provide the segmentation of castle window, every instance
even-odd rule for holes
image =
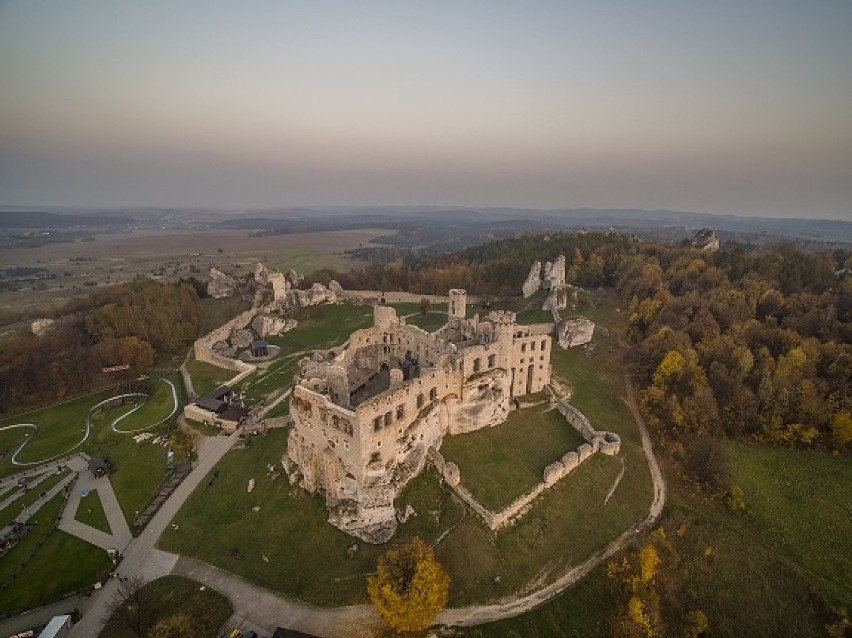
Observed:
[[[431,388],[430,390],[429,397],[430,401],[435,401],[437,398],[437,392],[436,388]]]
[[[536,342],[531,342],[530,345],[532,351],[533,349],[533,352],[536,348]]]
[[[419,393],[417,397],[417,406],[418,408],[422,408],[424,403],[424,397],[423,393]]]
[[[527,343],[522,343],[521,346],[521,352],[526,352]]]
[[[542,340],[541,345],[541,350],[546,350],[547,344],[546,346],[547,342],[546,340]]]
[[[492,354],[488,356],[488,366],[489,368],[493,368],[495,366],[496,362],[496,355]]]
[[[391,412],[387,412],[384,416],[384,422],[385,426],[389,426],[392,422],[392,414]]]
[[[401,420],[404,416],[404,406],[401,405],[396,408],[396,418],[397,420]]]
[[[381,447],[382,443],[382,442],[380,439],[377,443],[377,447]]]
[[[481,362],[480,358],[476,358],[473,362],[473,370],[474,372],[478,372],[480,370],[481,366]]]
[[[374,419],[374,431],[377,432],[381,430],[382,426],[382,417],[379,416]]]

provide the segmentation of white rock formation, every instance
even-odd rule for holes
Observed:
[[[268,283],[268,279],[270,272],[266,266],[262,262],[257,262],[255,267],[254,276],[255,282],[261,285],[265,285]]]
[[[31,331],[33,335],[40,336],[46,334],[54,327],[56,322],[54,319],[46,318],[41,318],[33,321],[31,325]]]
[[[207,291],[210,296],[214,298],[221,298],[233,295],[235,291],[236,284],[233,278],[213,267],[210,267],[210,279],[207,285]]]
[[[720,246],[720,240],[713,229],[705,228],[695,233],[691,243],[692,246],[708,252],[714,252],[718,250]]]
[[[595,326],[593,322],[585,318],[581,317],[574,319],[567,319],[561,322],[558,327],[558,341],[560,346],[564,349],[584,344],[590,342],[593,336]]]
[[[527,298],[531,296],[541,288],[541,277],[542,265],[540,261],[535,261],[532,266],[526,279],[522,287],[523,297]]]
[[[565,284],[566,260],[564,255],[559,255],[555,261],[546,268],[543,277],[543,287],[549,290],[553,290]]]
[[[294,319],[289,319],[282,317],[265,314],[258,314],[252,321],[251,326],[261,339],[270,336],[277,336],[296,327],[298,322]]]
[[[335,280],[331,280],[328,285],[328,289],[334,293],[337,299],[341,299],[344,295],[344,291],[340,283]]]
[[[295,270],[291,269],[286,273],[286,278],[293,288],[297,286],[304,280],[304,276],[298,273]]]
[[[236,329],[231,334],[230,340],[232,345],[238,348],[248,348],[254,339],[254,334],[251,330],[243,329]]]

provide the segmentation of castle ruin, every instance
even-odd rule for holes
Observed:
[[[483,320],[466,318],[466,291],[450,290],[447,324],[432,334],[406,323],[391,306],[375,306],[373,326],[353,333],[346,348],[302,360],[294,388],[290,412],[295,427],[290,431],[284,464],[307,491],[324,491],[331,524],[372,544],[385,542],[394,534],[397,524],[394,499],[405,484],[423,470],[429,450],[439,450],[444,436],[468,432],[503,423],[515,397],[544,390],[550,381],[551,324],[517,325],[514,313],[502,311],[492,312]]]

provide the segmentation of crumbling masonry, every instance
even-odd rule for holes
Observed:
[[[403,486],[423,469],[429,449],[439,449],[444,436],[472,431],[504,422],[514,397],[544,390],[550,380],[551,324],[517,325],[514,312],[491,312],[484,321],[466,318],[466,291],[451,290],[447,325],[433,333],[406,324],[390,306],[375,306],[374,326],[352,333],[347,349],[301,361],[290,409],[294,424],[289,436],[285,465],[307,491],[324,490],[331,524],[370,543],[386,542],[396,530],[394,499]]]

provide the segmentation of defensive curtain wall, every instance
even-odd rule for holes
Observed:
[[[291,407],[294,424],[284,462],[292,478],[311,491],[324,490],[329,511],[329,520],[338,527],[368,542],[384,542],[392,536],[397,525],[393,500],[403,485],[423,469],[429,449],[439,449],[444,436],[476,430],[503,422],[512,407],[512,397],[544,390],[550,381],[551,324],[517,326],[513,312],[491,312],[485,321],[466,319],[466,296],[463,290],[451,290],[447,326],[431,334],[405,323],[391,307],[376,306],[373,327],[353,332],[347,350],[301,361]]]
[[[544,470],[542,480],[530,491],[516,499],[500,512],[493,512],[477,501],[475,497],[460,484],[461,476],[459,469],[454,463],[446,461],[439,451],[433,448],[429,450],[429,460],[436,468],[446,482],[456,493],[483,521],[492,530],[496,530],[517,520],[544,490],[554,485],[594,454],[599,452],[608,455],[617,455],[620,450],[620,437],[614,433],[595,430],[584,415],[564,398],[555,397],[548,387],[548,393],[555,406],[566,419],[583,437],[586,442],[582,444],[574,451],[569,451],[559,460],[547,466]]]
[[[256,366],[242,361],[224,356],[214,351],[213,346],[218,342],[228,340],[234,330],[244,329],[248,326],[258,311],[257,309],[252,309],[242,313],[206,335],[200,338],[194,343],[193,350],[196,361],[207,363],[236,372],[236,376],[229,380],[226,384],[231,386],[235,385],[256,370]]]

